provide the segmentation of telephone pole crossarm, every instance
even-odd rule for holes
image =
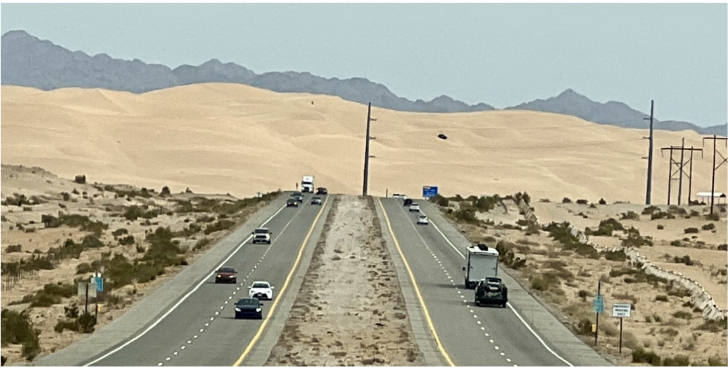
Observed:
[[[715,134],[711,137],[703,137],[703,146],[706,139],[710,139],[713,140],[713,153],[712,172],[711,189],[711,193],[710,214],[713,215],[714,211],[715,183],[715,174],[717,170],[721,166],[726,163],[726,159],[717,149],[717,141],[721,140],[726,142],[728,145],[728,138],[724,137],[719,137]],[[719,154],[722,159],[721,163],[716,167],[716,158]]]

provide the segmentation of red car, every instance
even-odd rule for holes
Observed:
[[[223,267],[219,269],[218,268],[215,279],[215,283],[237,283],[237,271],[230,267]]]

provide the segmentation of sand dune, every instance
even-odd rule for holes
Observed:
[[[42,167],[66,178],[85,173],[90,181],[127,183],[157,188],[167,185],[175,192],[189,187],[196,192],[229,193],[240,197],[282,188],[292,188],[302,175],[315,174],[318,184],[329,187],[332,192],[357,194],[361,192],[366,106],[328,96],[301,94],[282,94],[241,85],[212,83],[171,88],[138,95],[125,92],[71,88],[46,92],[24,87],[2,86],[2,163]],[[369,194],[384,195],[385,190],[419,196],[422,185],[437,185],[443,194],[510,193],[525,190],[535,198],[560,199],[564,197],[644,202],[647,143],[643,138],[648,132],[594,124],[571,116],[523,111],[500,111],[447,114],[409,113],[373,108],[372,134]],[[679,144],[684,136],[688,146],[702,147],[701,136],[692,131],[678,132],[656,131],[653,202],[666,203],[669,157],[661,157],[659,148]],[[692,193],[710,190],[712,144],[705,145],[705,156],[694,160]],[[726,166],[718,170],[716,190],[726,191]],[[436,138],[441,131],[450,137],[445,141]],[[689,197],[685,178],[683,202]]]

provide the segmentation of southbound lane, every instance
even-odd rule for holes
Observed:
[[[281,287],[296,259],[304,239],[315,224],[315,220],[325,219],[324,206],[310,204],[311,195],[307,195],[302,206],[295,208],[284,208],[265,224],[273,233],[273,244],[252,244],[249,239],[225,264],[238,270],[238,284],[214,284],[214,278],[202,280],[199,288],[147,333],[118,351],[104,358],[105,353],[99,354],[97,358],[88,360],[95,366],[156,366],[160,365],[191,366],[203,365],[210,366],[232,365],[256,334],[262,322],[258,320],[234,320],[234,301],[247,295],[248,286],[255,280],[269,281],[274,287],[274,299],[280,297],[277,292]],[[273,301],[263,301],[264,318],[268,318],[267,311]]]

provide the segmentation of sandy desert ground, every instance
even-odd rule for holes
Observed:
[[[167,184],[174,193],[189,187],[198,192],[229,193],[241,198],[283,187],[292,187],[303,175],[312,174],[334,193],[359,194],[361,188],[367,107],[331,96],[273,92],[236,84],[207,83],[178,87],[141,94],[93,89],[68,88],[45,92],[25,87],[2,86],[2,163],[43,167],[64,177],[84,174],[101,182],[118,182],[157,188]],[[372,135],[369,193],[377,196],[395,192],[419,195],[423,185],[436,185],[444,193],[512,193],[525,190],[536,198],[559,198],[566,196],[595,200],[643,202],[646,179],[647,132],[596,124],[565,115],[524,111],[499,111],[447,114],[411,113],[386,110],[373,107]],[[703,147],[702,136],[692,131],[677,132],[655,131],[653,203],[666,203],[669,157],[661,157],[659,148],[680,144],[683,136],[687,146]],[[710,190],[712,146],[706,142],[704,159],[697,155],[694,161],[693,192]],[[726,192],[726,165],[717,172],[716,190]],[[438,133],[446,133],[448,140],[437,139]]]
[[[623,365],[649,365],[649,362],[633,362],[632,352],[638,349],[655,353],[661,357],[663,363],[685,365],[685,358],[694,365],[726,365],[726,324],[705,322],[699,311],[692,308],[684,291],[649,278],[623,260],[607,260],[604,256],[592,259],[587,251],[581,255],[549,237],[549,233],[542,230],[538,233],[529,231],[513,200],[505,199],[507,212],[499,206],[487,212],[478,213],[478,218],[485,222],[478,225],[457,220],[451,213],[447,216],[474,242],[484,242],[495,245],[501,240],[516,260],[525,258],[525,265],[508,271],[518,278],[520,283],[548,305],[557,316],[590,346],[595,344],[590,328],[595,319],[591,303],[600,279],[607,304],[623,302],[634,304],[632,318],[624,320],[623,348],[622,355],[618,353],[618,320],[607,313],[600,318],[600,335],[597,350],[614,357]],[[588,205],[537,202],[533,198],[531,204],[540,223],[568,221],[583,230],[587,226],[595,230],[599,227],[599,222],[610,217],[616,219],[626,228],[633,226],[639,230],[641,235],[653,237],[654,246],[642,246],[639,252],[661,267],[680,271],[696,279],[713,294],[719,307],[726,308],[726,251],[716,249],[727,240],[725,219],[718,221],[707,221],[701,216],[691,216],[687,219],[679,215],[674,219],[650,220],[650,216],[640,215],[640,220],[621,220],[620,214],[632,211],[640,214],[646,206],[625,204],[599,205],[593,208]],[[615,231],[613,237],[591,236],[588,240],[601,245],[618,245],[625,232]],[[715,224],[716,232],[700,230],[698,234],[684,234],[684,227],[701,227],[711,223]],[[675,263],[674,258],[689,255],[693,265]],[[450,201],[449,205],[455,212],[459,207],[468,208],[467,204]],[[706,208],[701,206],[685,207],[688,217],[692,209],[701,212]],[[669,244],[676,239],[681,241],[680,247]],[[657,230],[657,224],[661,224],[665,229]]]
[[[371,197],[337,196],[328,217],[307,273],[280,338],[265,365],[276,366],[421,366],[423,362],[413,335],[395,270],[383,239]],[[371,298],[361,298],[362,294],[375,296]]]
[[[75,281],[92,276],[94,262],[100,262],[107,282],[106,289],[99,301],[101,308],[96,329],[101,328],[130,308],[137,301],[173,276],[228,233],[235,225],[244,222],[250,214],[268,203],[268,199],[251,201],[249,205],[237,207],[240,211],[228,211],[226,216],[219,207],[208,206],[213,202],[238,203],[235,198],[224,195],[199,195],[192,193],[173,193],[169,196],[160,196],[161,187],[144,192],[140,189],[117,184],[112,188],[105,185],[80,184],[71,179],[60,177],[43,169],[2,165],[2,308],[17,311],[28,309],[35,328],[40,330],[38,355],[43,355],[65,347],[83,338],[83,334],[67,329],[56,332],[59,322],[70,320],[64,308],[77,304],[83,313],[85,299],[76,295]],[[168,265],[163,274],[157,269],[143,281],[140,275],[132,276],[129,284],[109,289],[113,283],[112,268],[109,260],[121,254],[131,262],[153,252],[161,253],[161,243],[151,241],[149,236],[160,227],[169,227],[172,233],[171,241],[179,241],[175,246],[184,260]],[[59,219],[64,215],[88,216],[87,224],[97,222],[106,226],[95,236],[92,231],[66,225],[46,228],[42,220],[44,215],[51,215]],[[10,365],[21,360],[21,344],[6,344],[3,338],[2,355]],[[38,267],[21,273],[10,272],[10,268],[22,260],[28,266],[32,257],[43,259],[53,254],[58,256],[49,262],[37,262]],[[148,207],[139,218],[131,219],[130,210],[133,206]],[[179,208],[181,203],[190,203],[201,212],[186,212]],[[21,195],[27,200],[19,206],[7,204]],[[207,207],[198,206],[201,198],[208,198]],[[70,247],[65,243],[69,238],[77,245]],[[75,328],[75,321],[67,325]],[[158,209],[160,214],[150,214]],[[89,311],[93,314],[93,303]]]

